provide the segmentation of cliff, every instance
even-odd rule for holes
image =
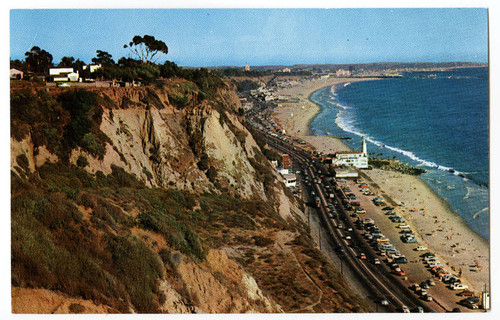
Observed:
[[[323,256],[314,249],[297,200],[287,193],[281,182],[238,114],[239,106],[235,93],[226,85],[220,85],[207,92],[188,80],[165,80],[149,87],[130,88],[37,90],[33,88],[11,89],[12,260],[13,312],[44,313],[107,313],[116,312],[217,313],[317,311],[321,312],[364,310]]]

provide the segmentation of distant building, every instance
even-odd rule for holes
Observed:
[[[339,69],[337,70],[336,71],[336,76],[339,77],[350,77],[352,75],[352,71],[351,70]]]
[[[23,79],[23,77],[24,73],[17,69],[13,68],[11,69],[10,70],[10,79]]]
[[[89,69],[90,73],[92,73],[96,71],[97,69],[101,68],[102,65],[100,64],[93,64],[89,65],[84,65],[82,69],[85,70]]]
[[[290,158],[288,154],[282,154],[282,169],[281,167],[278,171],[283,175],[288,174],[290,169]]]
[[[284,73],[290,73],[291,71],[291,69],[289,68],[283,68],[282,71]]]
[[[245,64],[244,71],[250,71],[250,67],[246,62]]]
[[[339,152],[335,153],[335,158],[331,161],[337,165],[342,165],[353,166],[359,168],[368,168],[368,159],[366,142],[363,136],[362,145],[362,152],[356,151],[347,151]]]
[[[68,81],[75,82],[79,80],[79,76],[78,72],[74,72],[73,68],[50,68],[49,71],[49,77],[55,82],[63,82]]]
[[[335,178],[357,178],[359,173],[351,168],[344,167],[334,168],[335,174]]]
[[[291,173],[287,173],[289,174],[283,174],[283,180],[286,187],[296,187],[296,175]]]

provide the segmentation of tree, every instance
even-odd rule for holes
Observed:
[[[136,35],[128,45],[126,44],[122,47],[129,48],[132,53],[137,56],[139,60],[146,63],[156,62],[152,60],[156,54],[161,53],[168,54],[168,47],[164,42],[160,40],[156,40],[154,36],[146,35],[142,37]]]
[[[58,65],[58,67],[73,67],[74,61],[75,63],[75,58],[73,57],[69,57],[65,56],[61,58],[61,62]]]
[[[177,76],[179,76],[180,72],[180,69],[176,63],[172,62],[167,60],[160,68],[160,73],[161,77],[167,78],[171,78]]]
[[[96,53],[97,53],[97,57],[92,59],[92,62],[96,64],[108,65],[112,65],[115,64],[114,60],[112,59],[112,55],[107,52],[99,50],[97,50]]]
[[[49,68],[53,66],[52,62],[53,58],[51,54],[44,50],[34,45],[31,50],[25,53],[26,58],[25,60],[28,66],[29,70],[30,70],[36,73],[42,73],[46,72]]]
[[[14,68],[22,71],[25,72],[27,71],[27,66],[26,62],[18,59],[14,59],[16,60],[10,60],[10,68]]]

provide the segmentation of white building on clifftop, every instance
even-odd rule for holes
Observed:
[[[332,161],[332,163],[338,165],[342,165],[353,166],[359,168],[368,168],[368,158],[366,142],[363,136],[362,145],[362,152],[356,151],[344,151],[335,153],[335,157]]]

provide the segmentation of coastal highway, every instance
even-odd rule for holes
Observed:
[[[389,306],[382,306],[389,312],[401,312],[404,306],[415,311],[418,305],[426,311],[443,312],[442,308],[432,303],[422,301],[409,290],[404,283],[390,273],[386,266],[373,264],[372,261],[377,257],[373,249],[363,240],[350,220],[347,213],[342,206],[342,194],[338,185],[333,181],[323,181],[319,173],[326,173],[326,167],[320,163],[312,163],[308,152],[281,139],[270,135],[264,131],[258,129],[257,133],[265,139],[268,145],[280,152],[289,154],[292,160],[299,164],[310,179],[312,191],[320,198],[320,204],[318,208],[318,212],[329,236],[329,240],[338,251],[339,257],[344,260],[359,279],[373,295],[377,299],[384,297],[390,302]],[[331,188],[329,192],[335,194],[335,201],[339,204],[336,208],[339,216],[335,219],[330,218],[327,197],[325,189],[325,182]],[[348,233],[352,236],[352,240],[345,240],[347,228],[352,228],[353,232]],[[368,259],[360,259],[360,253],[364,253]]]

